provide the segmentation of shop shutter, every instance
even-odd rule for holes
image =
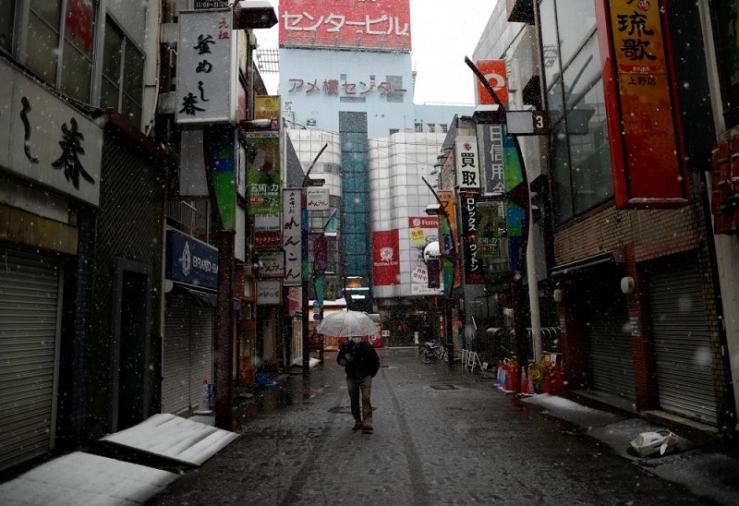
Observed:
[[[189,295],[184,294],[168,295],[165,313],[165,330],[163,350],[162,411],[166,413],[178,413],[189,409],[190,395],[190,367],[191,299]]]
[[[634,376],[630,335],[625,330],[628,321],[625,297],[620,291],[619,278],[611,269],[594,271],[584,292],[587,298],[585,300],[590,309],[588,318],[589,332],[589,355],[591,382],[593,388],[631,400],[635,399]]]
[[[658,377],[659,401],[662,409],[713,425],[717,423],[716,403],[712,367],[712,356],[710,336],[698,259],[695,255],[681,255],[650,264],[649,294],[652,332]]]
[[[0,248],[0,406],[4,407],[0,421],[0,470],[4,469],[46,453],[53,448],[55,420],[56,415],[55,400],[58,373],[54,365],[58,362],[59,345],[60,291],[60,263],[56,260],[40,256],[20,254]]]
[[[202,393],[203,379],[207,379],[209,383],[215,383],[214,372],[214,308],[192,307],[191,353],[190,362],[190,407],[199,408]]]

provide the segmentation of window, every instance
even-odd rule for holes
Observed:
[[[401,103],[404,101],[404,97],[405,91],[398,91],[403,89],[402,76],[387,76],[387,82],[390,83],[390,87],[391,91],[387,93],[386,98],[388,103]]]
[[[14,45],[23,46],[19,41],[12,41],[13,37],[23,37],[25,41],[25,53],[19,56],[19,60],[31,71],[48,83],[73,98],[89,103],[91,98],[94,36],[97,1],[93,0],[28,0],[28,25],[22,28],[22,33],[16,33],[13,29],[15,7],[20,6],[21,2],[0,2],[0,47],[12,53]]]
[[[438,126],[440,126],[440,131],[443,133],[448,133],[448,124],[444,123],[442,123]]]
[[[103,62],[103,78],[100,105],[104,108],[112,108],[119,111],[128,118],[130,122],[138,127],[140,126],[142,110],[142,89],[144,65],[144,58],[142,54],[130,40],[124,36],[122,32],[109,17],[106,22]]]
[[[422,133],[423,131],[423,123],[419,122],[416,122],[415,125],[414,129],[416,133]]]
[[[547,97],[551,136],[550,140],[554,199],[555,220],[559,225],[613,198],[613,185],[610,160],[610,148],[606,121],[604,92],[601,74],[601,63],[597,37],[594,28],[593,1],[578,2],[578,8],[574,8],[571,0],[544,0],[541,4],[542,19],[550,19],[542,29],[542,44],[545,50],[545,71],[547,78]]]
[[[16,1],[11,0],[0,2],[0,50],[10,53],[12,51],[12,47],[14,34],[15,10]]]

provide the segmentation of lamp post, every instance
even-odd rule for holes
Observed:
[[[453,331],[452,318],[452,312],[453,300],[451,297],[452,286],[444,288],[445,293],[443,298],[444,304],[444,331],[446,338],[446,342],[449,368],[453,370],[454,362],[454,344],[452,336]],[[426,214],[438,216],[442,217],[450,228],[451,234],[451,221],[443,202],[440,199],[437,193],[424,177],[421,178],[433,195],[437,203],[429,205],[425,210]],[[442,259],[446,258],[452,262],[453,272],[451,279],[452,285],[456,277],[457,259],[454,237],[450,237],[449,248],[447,252],[446,241],[442,240],[441,245],[440,252]]]
[[[502,196],[524,209],[524,216],[521,222],[521,240],[519,245],[521,249],[519,262],[515,262],[514,251],[511,251],[511,262],[516,264],[519,269],[512,269],[511,278],[511,289],[513,301],[514,325],[514,331],[516,339],[516,350],[518,369],[516,391],[521,392],[521,366],[526,354],[525,339],[526,332],[525,313],[525,301],[526,293],[523,288],[523,273],[526,263],[526,254],[530,223],[530,202],[529,189],[526,170],[519,141],[515,135],[511,135],[521,168],[521,182]],[[496,93],[484,75],[470,59],[466,57],[465,62],[495,102],[496,107],[490,110],[490,118],[493,122],[506,123],[506,111]]]

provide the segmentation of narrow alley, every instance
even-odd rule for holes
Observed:
[[[497,389],[493,379],[465,372],[458,364],[452,372],[444,363],[425,365],[418,360],[415,349],[380,349],[382,366],[372,385],[375,433],[354,432],[342,367],[335,364],[335,353],[327,353],[325,364],[316,366],[309,377],[291,376],[275,388],[259,392],[237,420],[234,430],[242,436],[199,468],[187,470],[162,493],[148,501],[147,506],[256,504],[279,505],[351,504],[358,505],[525,504],[533,505],[612,504],[646,505],[729,504],[739,496],[739,490],[729,490],[726,501],[699,497],[683,486],[657,477],[636,459],[623,458],[606,445],[584,435],[578,427],[544,414],[537,404],[521,401]]]

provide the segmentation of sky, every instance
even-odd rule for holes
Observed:
[[[412,60],[417,73],[417,78],[414,102],[418,104],[435,103],[474,104],[474,76],[464,61],[465,56],[471,57],[496,3],[494,0],[410,0],[412,47]],[[278,44],[278,24],[273,29],[256,31],[259,48],[276,48]],[[277,77],[264,75],[269,93],[277,93]],[[279,0],[269,0],[277,11],[279,5]]]

